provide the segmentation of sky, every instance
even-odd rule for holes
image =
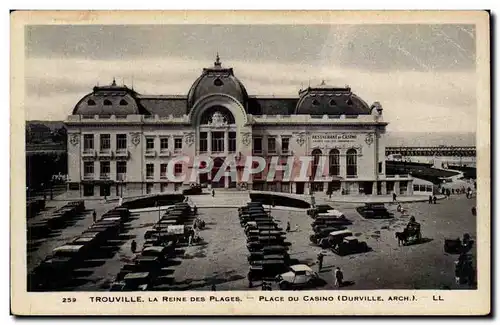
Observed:
[[[251,95],[298,96],[299,88],[324,82],[337,86],[349,85],[354,92],[370,104],[376,100],[382,104],[389,131],[428,132],[476,132],[476,109],[475,29],[473,25],[388,25],[100,25],[32,25],[25,28],[25,110],[27,120],[64,120],[82,96],[92,91],[92,86],[110,84],[113,78],[143,94],[186,94],[204,67],[212,67],[216,52],[220,54],[223,66],[234,68],[235,73]]]

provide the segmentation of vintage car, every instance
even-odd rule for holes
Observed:
[[[280,234],[276,235],[265,235],[259,236],[261,235],[255,236],[248,236],[247,239],[247,243],[254,242],[266,243],[270,242],[274,243],[281,242],[283,242],[286,238],[287,237]]]
[[[250,265],[248,274],[246,275],[251,282],[269,279],[274,279],[276,275],[287,270],[287,265],[284,260],[267,260],[265,261],[261,261],[258,263]]]
[[[247,243],[247,249],[251,252],[260,251],[264,249],[264,247],[277,246],[291,246],[291,242],[285,242],[281,239],[276,239],[278,240],[271,240],[263,242],[257,241]]]
[[[369,251],[369,248],[366,242],[362,241],[361,243],[356,237],[352,236],[346,236],[341,243],[332,247],[332,251],[337,254],[341,256],[349,255],[350,254],[361,253]]]
[[[323,237],[327,236],[329,232],[330,232],[338,230],[342,230],[347,229],[347,225],[341,224],[322,224],[312,227],[314,233],[318,234],[320,233],[325,235],[320,236]]]
[[[389,212],[386,208],[384,204],[380,203],[367,203],[363,206],[355,208],[359,214],[363,217],[369,219],[383,219],[392,218],[393,214]]]
[[[319,214],[316,218],[311,224],[311,227],[314,227],[318,225],[324,225],[328,226],[339,225],[347,225],[352,224],[352,222],[339,212],[339,214]]]
[[[326,227],[316,228],[319,226],[316,226],[313,233],[309,236],[310,241],[314,244],[318,244],[321,239],[326,237],[332,232],[348,229],[344,226],[334,227]]]
[[[136,273],[129,273],[125,275],[122,281],[113,283],[111,286],[110,291],[143,291],[147,290],[149,285],[151,284],[152,280],[151,276],[149,272],[140,272]]]
[[[319,274],[315,272],[308,266],[303,264],[297,264],[290,267],[288,272],[279,275],[275,278],[281,290],[288,290],[308,288],[314,287],[316,285],[320,282]]]
[[[266,254],[263,252],[251,252],[247,258],[248,262],[253,263],[251,262],[262,260],[283,260],[287,261],[289,260],[289,256],[287,252],[283,253]]]
[[[463,242],[460,238],[452,239],[446,238],[444,242],[444,250],[446,253],[453,254],[461,254],[466,253],[472,249],[474,242],[475,241],[471,239],[469,234],[464,234],[463,238]]]
[[[201,185],[193,185],[188,188],[183,190],[182,193],[184,195],[198,195],[202,194],[202,189]]]
[[[315,218],[318,213],[323,213],[333,209],[334,208],[329,205],[325,204],[315,205],[314,207],[307,210],[307,216],[308,214],[311,218]]]
[[[160,262],[167,259],[169,255],[173,254],[175,250],[175,246],[171,241],[170,243],[165,245],[166,246],[150,246],[146,247],[141,251],[141,255],[144,256],[156,256],[160,258]]]
[[[342,243],[345,237],[353,236],[352,232],[347,229],[343,229],[345,230],[340,230],[331,232],[327,237],[323,238],[319,241],[319,246],[323,248],[329,248],[334,247],[339,244]]]

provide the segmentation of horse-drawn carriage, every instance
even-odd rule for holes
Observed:
[[[421,226],[420,223],[414,221],[410,221],[410,222],[405,228],[402,232],[398,232],[397,231],[395,235],[398,241],[398,247],[401,243],[404,245],[420,242],[422,238],[421,230]]]

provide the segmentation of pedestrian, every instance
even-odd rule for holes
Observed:
[[[395,192],[394,191],[392,196],[393,198],[393,202],[396,202],[397,198],[397,196]]]
[[[401,212],[400,213],[402,212],[402,208],[401,204],[398,204],[397,208],[397,212]]]
[[[131,245],[131,250],[133,254],[135,254],[137,249],[137,244],[135,240],[132,240]]]
[[[443,186],[441,189],[441,194],[444,195],[445,195],[445,192],[446,190]]]
[[[188,245],[191,246],[193,239],[193,234],[191,231],[188,238]]]
[[[95,210],[94,210],[92,215],[93,217],[93,223],[97,222],[96,221],[96,219],[97,215]]]
[[[456,189],[452,188],[451,193],[452,194],[454,195],[455,194],[455,190]]]
[[[437,198],[434,194],[433,199],[433,204],[436,204],[437,200]]]
[[[476,216],[477,212],[476,207],[472,207],[471,210],[472,215],[475,216]]]
[[[289,221],[287,221],[286,232],[290,232],[291,228],[291,225]]]
[[[211,194],[212,192],[212,197],[216,196],[215,195],[215,191],[213,188],[212,190]]]
[[[318,268],[318,273],[320,273],[322,269],[324,256],[323,252],[319,252],[318,256],[317,254]]]
[[[335,271],[335,287],[336,285],[339,289],[343,284],[343,274],[340,268],[341,267],[337,267]]]
[[[433,199],[432,195],[429,195],[428,202],[430,204],[432,204]]]
[[[332,197],[332,191],[329,191],[329,199],[333,198]]]

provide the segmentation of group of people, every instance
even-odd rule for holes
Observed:
[[[451,196],[449,195],[461,194],[465,194],[467,199],[473,198],[472,197],[472,192],[473,194],[471,187],[469,187],[466,189],[465,187],[457,188],[459,189],[451,188],[452,189],[442,187],[441,190],[441,194],[446,196],[448,198]]]
[[[437,202],[437,197],[434,195],[429,195],[428,199],[428,203],[431,204],[436,204]]]
[[[342,287],[344,283],[343,280],[343,273],[339,266],[334,269],[335,282],[335,286],[339,288],[340,287]],[[325,256],[327,255],[322,252],[319,252],[317,256],[318,269],[318,273],[320,273],[323,267],[323,261]]]

